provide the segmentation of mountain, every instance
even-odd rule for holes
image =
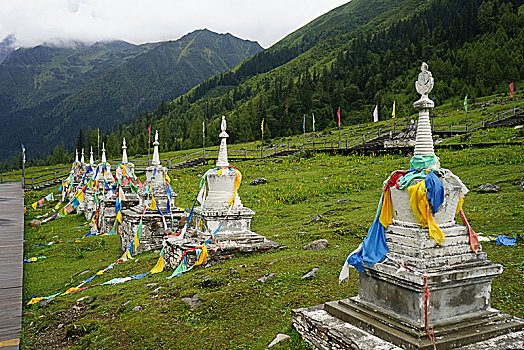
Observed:
[[[142,136],[146,125],[151,123],[162,135],[161,150],[197,147],[201,144],[201,122],[206,119],[207,131],[207,144],[217,144],[220,115],[228,116],[229,142],[259,140],[261,120],[265,120],[265,139],[301,133],[303,115],[308,115],[307,129],[311,128],[311,114],[315,115],[316,131],[336,126],[336,110],[341,107],[343,124],[355,124],[371,120],[372,110],[378,103],[381,119],[390,118],[392,104],[396,101],[396,115],[404,116],[413,114],[412,103],[417,97],[413,84],[423,60],[428,63],[436,82],[432,94],[438,104],[450,101],[459,104],[466,94],[473,99],[477,96],[508,91],[508,84],[513,81],[518,82],[524,77],[524,5],[518,0],[465,0],[460,2],[448,0],[354,0],[321,16],[283,39],[271,47],[242,62],[232,69],[206,80],[187,93],[147,114],[109,135],[109,140],[117,140],[125,135],[132,152],[143,153],[146,146]]]
[[[15,45],[15,40],[16,42],[15,35],[11,34],[7,36],[1,41],[0,42],[0,64],[2,63],[9,54],[15,50],[16,46]]]
[[[172,100],[206,79],[231,68],[244,59],[262,50],[258,43],[237,38],[229,34],[218,34],[205,29],[192,32],[175,41],[135,45],[121,41],[100,42],[90,45],[79,43],[69,43],[67,47],[43,45],[32,48],[21,48],[11,53],[0,66],[0,115],[4,128],[0,129],[0,159],[5,159],[17,153],[19,148],[18,142],[24,142],[27,150],[33,155],[49,153],[54,147],[62,142],[68,147],[76,141],[80,129],[97,128],[104,132],[117,125],[127,123],[141,111],[153,109],[164,100]]]

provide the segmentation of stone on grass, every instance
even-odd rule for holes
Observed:
[[[315,278],[316,276],[316,271],[320,269],[316,267],[310,271],[302,276],[301,279],[306,279]]]
[[[250,182],[249,185],[259,185],[264,184],[268,182],[265,178],[259,177],[261,178],[257,178]]]
[[[275,275],[275,273],[271,273],[267,275],[257,279],[258,282],[265,283],[267,280]]]
[[[308,222],[311,222],[318,221],[322,219],[322,216],[318,214],[314,214],[316,215]]]
[[[497,193],[500,191],[500,187],[494,184],[490,183],[487,183],[482,185],[477,189],[477,193]]]
[[[340,199],[339,201],[338,199],[336,203],[339,204],[346,202],[348,202],[351,200],[349,199]]]
[[[321,239],[308,243],[307,245],[303,246],[303,249],[312,251],[316,251],[323,250],[329,247],[329,244],[327,240],[325,239]]]
[[[269,348],[285,340],[287,340],[291,337],[289,335],[285,334],[279,333],[274,339],[268,346],[268,348]]]
[[[146,287],[152,287],[157,285],[157,283],[153,283],[155,282],[146,284]]]
[[[202,301],[200,300],[198,292],[191,297],[185,297],[181,298],[182,301],[189,305],[192,309],[195,308],[196,308],[201,305]]]
[[[79,298],[76,302],[77,304],[81,303],[88,304],[92,303],[95,299],[93,296],[86,296]]]
[[[140,306],[134,306],[136,307],[132,308],[132,311],[140,311],[144,308],[143,307],[139,305]]]
[[[35,219],[29,222],[29,226],[33,227],[37,227],[41,225],[43,221]]]

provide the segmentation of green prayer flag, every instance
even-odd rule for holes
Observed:
[[[464,107],[466,112],[468,111],[467,96],[466,94],[464,101]]]
[[[313,113],[312,115],[312,129],[314,133],[315,131],[315,118]]]

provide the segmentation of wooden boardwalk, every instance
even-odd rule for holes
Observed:
[[[8,183],[4,184],[0,184],[0,349],[4,350],[19,349],[19,340],[21,328],[22,308],[22,287],[23,265],[23,240],[24,230],[23,211],[24,205],[23,190],[20,183]]]

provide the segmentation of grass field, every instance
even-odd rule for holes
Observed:
[[[26,349],[103,349],[116,348],[141,349],[264,349],[278,332],[292,335],[291,341],[274,347],[278,349],[303,349],[308,348],[291,329],[290,310],[357,295],[357,273],[353,270],[348,283],[338,284],[338,275],[346,257],[361,242],[374,217],[382,183],[393,170],[408,168],[410,154],[341,155],[330,153],[302,153],[287,157],[233,163],[244,174],[240,192],[243,204],[257,212],[252,221],[252,230],[286,246],[270,253],[238,256],[222,264],[198,268],[168,281],[166,272],[116,286],[100,286],[58,298],[46,305],[24,306],[21,348]],[[519,190],[524,160],[522,146],[500,145],[487,148],[470,148],[438,151],[442,166],[456,173],[472,191],[466,197],[464,209],[473,228],[487,236],[524,234],[522,224],[524,209],[524,192]],[[25,230],[25,257],[44,256],[48,258],[24,266],[24,303],[33,297],[50,295],[74,286],[117,259],[121,255],[118,236],[90,237],[75,241],[88,231],[77,227],[85,220],[79,215],[72,215],[48,223],[39,228],[29,228],[28,221],[50,207],[51,203],[35,212],[28,207]],[[504,273],[493,281],[492,307],[524,318],[524,250],[521,243],[515,247],[496,246],[493,241],[482,244],[490,259],[504,266]],[[177,206],[189,207],[198,192],[199,177],[212,165],[206,165],[172,172],[174,191],[178,193]],[[158,252],[148,252],[122,264],[96,278],[92,283],[100,283],[113,278],[146,272],[156,264]],[[327,250],[313,252],[302,249],[305,244],[320,238],[328,239],[330,246]],[[501,192],[492,194],[478,194],[475,190],[487,181],[501,186]],[[193,310],[180,299],[198,294],[203,303]],[[26,193],[26,205],[40,198],[49,192]],[[315,279],[302,280],[301,276],[315,267],[319,268]],[[249,181],[264,176],[269,183],[257,186],[248,186]],[[49,246],[31,246],[57,240],[68,242]],[[256,280],[270,273],[276,273],[263,284]],[[322,215],[322,220],[309,222],[315,214]],[[137,305],[143,309],[133,311]]]

